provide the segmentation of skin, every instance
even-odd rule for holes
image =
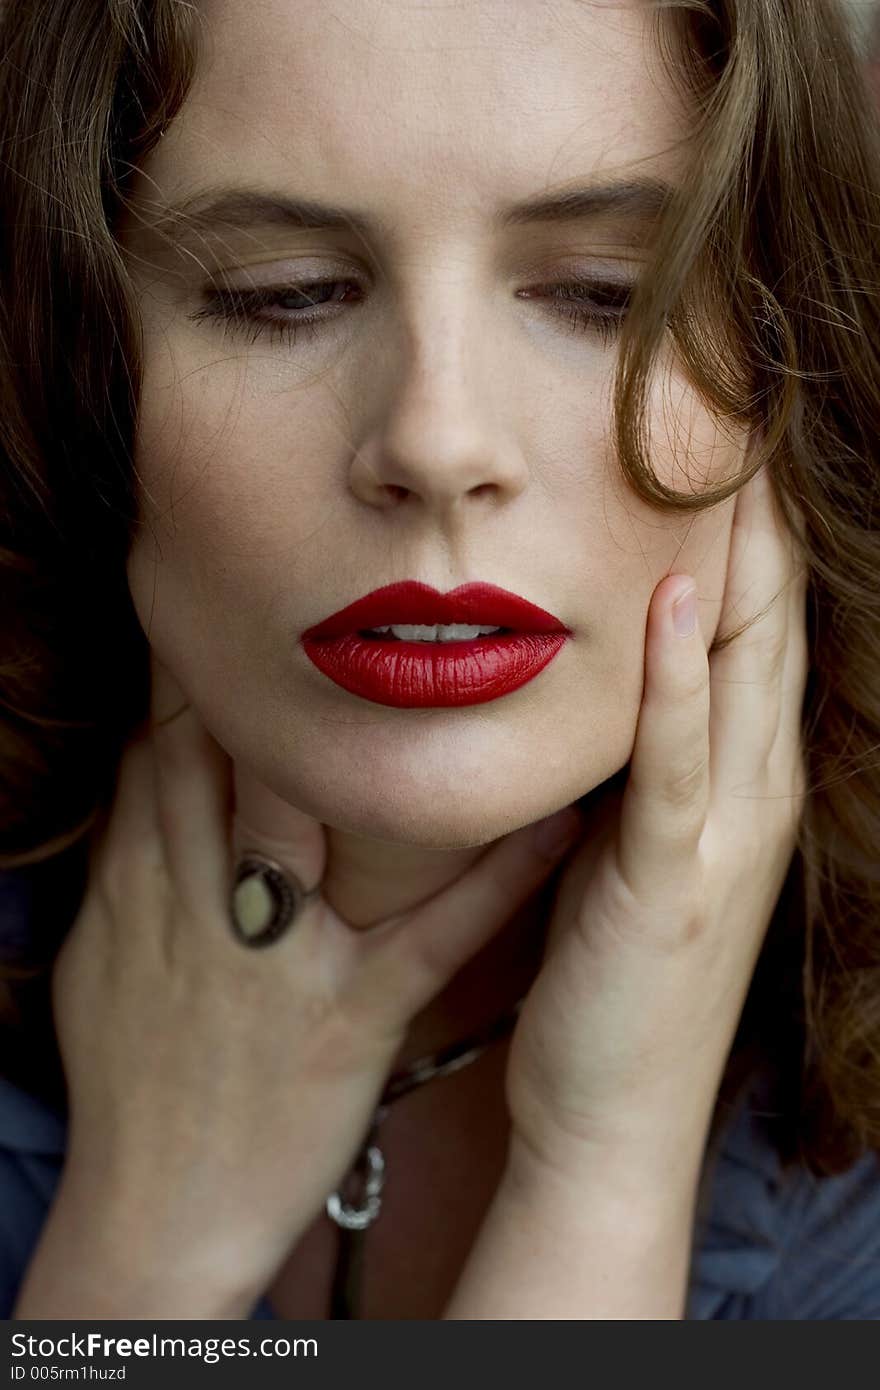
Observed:
[[[138,179],[142,213],[220,179],[350,202],[384,215],[386,232],[363,238],[227,237],[173,251],[142,223],[124,230],[144,309],[146,368],[136,456],[143,521],[128,563],[133,598],[152,647],[152,720],[124,752],[114,807],[80,911],[53,968],[53,1009],[72,1101],[71,1137],[61,1183],[16,1315],[246,1317],[268,1282],[277,1313],[296,1318],[330,1272],[326,1190],[348,1167],[409,1019],[404,1052],[484,1018],[530,974],[515,951],[548,937],[548,953],[517,1022],[502,1080],[497,1049],[448,1088],[419,1090],[382,1133],[391,1155],[390,1216],[371,1237],[373,1272],[366,1313],[451,1317],[682,1317],[696,1189],[716,1093],[763,935],[789,866],[807,782],[798,742],[808,663],[804,580],[780,531],[765,470],[723,508],[685,524],[643,507],[618,481],[609,431],[613,349],[595,334],[574,336],[518,285],[570,275],[573,257],[631,265],[644,246],[635,229],[594,224],[499,235],[486,220],[494,206],[570,181],[635,169],[676,178],[689,121],[653,66],[640,9],[617,4],[464,10],[350,7],[207,9],[210,54],[191,102]],[[398,711],[357,701],[321,679],[296,649],[295,634],[370,587],[412,574],[445,588],[479,577],[511,586],[559,614],[575,636],[542,678],[514,696],[467,711]],[[194,315],[213,261],[236,276],[364,279],[367,303],[301,350],[227,337]],[[232,943],[226,897],[231,761],[236,808],[232,821],[312,883],[330,858],[322,895],[266,955]],[[737,472],[747,440],[723,436],[668,357],[653,394],[654,460],[664,480],[680,487]],[[630,763],[624,795],[578,833],[551,912],[528,902],[549,869],[537,858],[533,822],[608,782]],[[697,631],[674,635],[670,609],[680,571],[697,576],[702,607]],[[745,617],[750,636],[709,655],[715,631]],[[303,67],[311,20],[326,82]],[[497,948],[450,976],[481,940]],[[313,122],[286,117],[288,91]],[[290,585],[276,582],[279,556],[294,570]]]
[[[719,624],[735,499],[695,518],[675,518],[646,507],[619,478],[610,431],[614,349],[594,331],[573,332],[545,294],[519,296],[580,271],[632,277],[647,256],[646,226],[609,219],[493,230],[493,209],[567,184],[634,174],[679,179],[687,161],[688,112],[658,64],[644,6],[501,0],[414,6],[383,0],[210,0],[200,5],[208,42],[191,97],[135,178],[139,214],[121,232],[142,302],[145,366],[136,453],[142,521],[127,564],[133,602],[153,649],[236,767],[327,828],[326,900],[351,926],[366,927],[453,882],[488,844],[580,798],[623,768],[631,757],[643,688],[646,621],[652,594],[665,574],[684,572],[698,580],[700,630],[708,648]],[[492,703],[450,710],[396,710],[342,692],[309,663],[296,639],[305,629],[374,588],[410,577],[446,590],[471,581],[495,582],[552,612],[573,631],[565,649],[534,682]],[[222,183],[359,207],[388,225],[369,237],[343,230],[228,229],[175,250],[149,225],[158,208]],[[669,352],[651,394],[652,461],[661,479],[682,490],[716,481],[738,469],[748,442],[712,418]],[[192,321],[211,276],[232,284],[288,285],[308,280],[356,280],[363,296],[293,344],[224,330],[221,320]],[[445,1041],[518,994],[524,975],[512,946],[540,929],[527,915],[418,1019],[411,1050]]]

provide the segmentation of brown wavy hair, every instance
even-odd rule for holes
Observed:
[[[621,336],[613,410],[620,467],[639,497],[665,511],[698,512],[733,495],[763,462],[810,571],[808,622],[811,665],[801,721],[810,783],[798,843],[753,978],[716,1105],[716,1125],[756,1063],[773,1061],[785,1081],[774,1141],[784,1163],[805,1163],[817,1175],[840,1172],[868,1149],[880,1151],[880,470],[880,123],[840,0],[653,0],[657,51],[693,107],[694,156],[687,178],[662,211],[650,271],[640,282]],[[125,562],[138,518],[132,457],[143,359],[138,304],[117,239],[133,172],[185,101],[198,58],[199,15],[185,0],[7,0],[0,21],[0,241],[0,624],[0,869],[21,871],[35,894],[29,939],[2,966],[3,1071],[51,1100],[66,1095],[48,999],[51,966],[83,892],[85,853],[106,824],[121,751],[149,711],[149,649],[128,592]],[[675,494],[651,471],[645,409],[652,369],[671,332],[685,368],[710,409],[763,441],[743,473],[710,492]],[[717,635],[714,651],[735,639],[741,630]]]

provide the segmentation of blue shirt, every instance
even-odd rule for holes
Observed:
[[[819,1179],[800,1167],[783,1171],[767,1125],[773,1110],[773,1074],[770,1068],[753,1077],[704,1165],[694,1229],[686,1319],[829,1320],[880,1320],[880,1155],[870,1150],[843,1174]],[[66,1142],[66,1116],[0,1076],[0,1317],[8,1320],[60,1177]],[[29,871],[0,875],[0,940],[8,954],[25,941],[39,903]],[[264,1295],[251,1311],[251,1319],[272,1319],[277,1316]]]

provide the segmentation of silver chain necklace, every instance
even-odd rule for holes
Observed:
[[[420,1058],[390,1077],[382,1093],[360,1150],[341,1188],[356,1188],[355,1201],[345,1201],[339,1188],[326,1201],[326,1212],[340,1229],[331,1296],[330,1320],[356,1319],[361,1287],[365,1231],[379,1217],[386,1166],[384,1156],[377,1142],[378,1128],[387,1115],[392,1102],[430,1079],[465,1067],[483,1053],[490,1044],[511,1032],[524,999],[524,994],[512,1008],[462,1041]]]

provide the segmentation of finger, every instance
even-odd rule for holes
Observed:
[[[310,891],[319,885],[324,875],[326,863],[326,839],[323,825],[274,792],[255,772],[236,761],[234,765],[234,811],[232,835],[232,866],[236,866],[245,853],[254,852],[276,861],[285,872],[294,876],[305,891]]]
[[[164,854],[157,810],[152,741],[149,726],[144,726],[135,733],[124,748],[117,765],[115,788],[112,798],[96,820],[90,836],[88,879],[102,882],[115,901],[125,894],[140,892],[140,874],[151,876],[164,867]]]
[[[805,804],[808,775],[808,764],[804,732],[804,705],[811,663],[808,612],[810,589],[810,567],[802,553],[796,553],[793,559],[795,574],[789,585],[789,638],[787,643],[780,688],[780,715],[775,741],[767,761],[768,773],[773,787],[780,787],[779,795],[789,801],[789,812],[795,823],[799,821]]]
[[[367,940],[366,991],[373,1004],[386,1012],[390,1025],[411,1017],[437,995],[457,971],[501,929],[551,875],[581,831],[584,822],[576,808],[569,807],[551,817],[506,836],[491,846],[467,872],[445,889],[412,911],[370,930]]]
[[[738,493],[719,631],[721,637],[748,622],[749,628],[726,647],[710,656],[710,720],[711,804],[719,825],[742,820],[745,800],[772,795],[767,779],[785,761],[779,795],[790,794],[790,774],[799,751],[802,704],[808,665],[806,621],[806,568],[778,510],[765,467]],[[784,758],[773,754],[782,735]]]
[[[275,860],[286,874],[293,874],[306,891],[319,882],[325,865],[324,827],[280,798],[225,752],[205,727],[186,694],[169,669],[152,653],[152,702],[158,815],[169,874],[193,924],[205,922],[213,932],[217,921],[230,916],[236,864],[247,851]],[[259,880],[238,893],[238,919],[245,930],[259,931],[272,904]]]
[[[675,632],[673,606],[687,586],[688,575],[668,576],[655,588],[647,619],[644,687],[628,778],[621,801],[617,866],[625,886],[640,905],[654,910],[665,892],[688,888],[695,860],[695,852],[705,824],[709,802],[709,675],[707,653],[698,618],[691,635],[681,636]]]
[[[193,705],[172,673],[151,650],[151,720],[157,812],[167,868],[178,897],[196,922],[225,909],[229,885],[229,849],[232,793],[231,763],[226,753],[206,729]]]

